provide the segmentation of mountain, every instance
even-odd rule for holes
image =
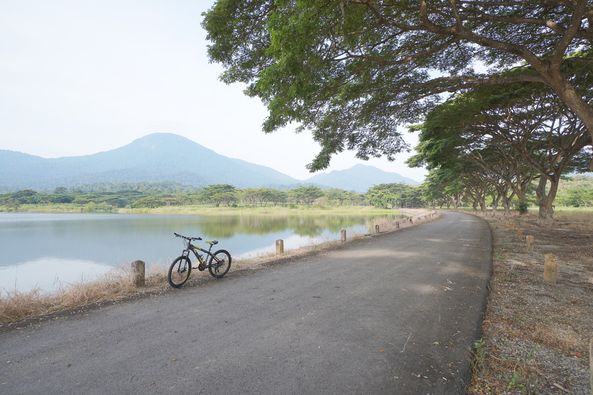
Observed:
[[[223,156],[186,138],[171,133],[156,133],[145,136],[117,149],[90,155],[49,159],[12,151],[0,150],[0,192],[5,192],[28,188],[38,190],[52,189],[59,186],[69,187],[99,183],[175,182],[187,185],[198,186],[220,183],[227,183],[239,187],[278,186],[289,186],[300,182],[271,168]]]
[[[389,172],[384,171],[372,166],[358,164],[349,169],[329,172],[316,175],[305,181],[308,183],[315,184],[364,193],[373,185],[389,183],[400,183],[412,185],[418,185],[419,183],[412,179],[402,176],[397,173]]]

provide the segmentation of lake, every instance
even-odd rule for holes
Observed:
[[[368,233],[373,226],[373,217],[343,215],[327,216],[297,215],[281,216],[259,215],[153,215],[111,214],[51,214],[29,213],[0,213],[0,292],[17,290],[25,292],[36,288],[50,292],[72,283],[92,280],[119,266],[126,265],[139,258],[151,265],[167,266],[181,251],[183,247],[180,239],[174,237],[173,232],[221,241],[213,250],[223,248],[228,250],[234,258],[254,256],[275,251],[274,240],[285,239],[285,249],[293,249],[326,241],[339,239],[340,229],[347,229],[349,235]]]

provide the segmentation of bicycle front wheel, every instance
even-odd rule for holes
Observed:
[[[175,288],[179,288],[184,285],[189,278],[192,269],[191,262],[188,257],[182,256],[176,258],[170,266],[168,273],[168,281],[171,286]]]
[[[232,258],[229,252],[225,250],[219,250],[212,254],[208,267],[211,275],[216,278],[222,278],[229,270],[231,266],[231,262]]]

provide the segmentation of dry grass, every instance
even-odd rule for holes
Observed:
[[[0,326],[20,321],[28,318],[44,316],[54,313],[72,310],[82,307],[121,300],[143,293],[152,293],[166,289],[167,283],[165,273],[157,268],[148,273],[146,277],[146,286],[140,289],[133,286],[131,279],[131,274],[129,270],[122,268],[117,269],[94,281],[69,285],[52,294],[43,293],[38,289],[28,292],[13,291],[0,296]]]
[[[497,217],[485,216],[492,228],[494,237],[493,274],[490,284],[490,293],[484,322],[479,361],[475,365],[471,393],[482,394],[517,393],[532,393],[543,394],[556,393],[589,394],[588,365],[588,343],[593,334],[593,213],[564,213],[560,212],[552,223],[540,223],[534,215],[525,216]],[[543,282],[543,268],[544,256],[547,252],[557,255],[561,273],[556,286]],[[535,251],[527,254],[526,235],[535,235]]]
[[[182,206],[165,206],[156,208],[118,209],[118,213],[147,214],[188,214],[220,216],[223,215],[258,215],[281,216],[307,216],[340,215],[397,215],[400,213],[396,210],[376,208],[371,206],[326,206],[314,205],[308,206],[304,205],[286,206],[241,207],[216,207],[200,205],[186,205]]]
[[[126,268],[120,268],[93,282],[75,284],[68,286],[53,294],[45,294],[38,290],[24,293],[16,291],[5,294],[0,294],[0,327],[5,326],[28,319],[46,316],[51,314],[68,311],[73,311],[83,308],[104,303],[120,301],[139,295],[160,293],[168,290],[169,286],[166,277],[165,269],[161,267],[152,267],[146,276],[146,286],[142,288],[136,288],[132,283],[130,270]],[[346,244],[338,241],[330,241],[323,243],[286,251],[283,255],[268,254],[246,259],[235,260],[233,264],[233,270],[248,270],[259,269],[277,263],[289,261],[302,257],[335,249]],[[414,218],[414,223],[400,221],[401,229],[432,220],[433,218],[416,219],[429,214],[429,210],[407,210]],[[382,219],[373,224],[373,233],[375,224],[380,224],[381,234],[396,230],[395,220],[391,221]],[[207,278],[207,274],[194,271],[187,286],[199,284]],[[366,237],[369,235],[348,235],[348,242]]]

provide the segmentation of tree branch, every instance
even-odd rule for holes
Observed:
[[[569,25],[564,35],[556,46],[553,53],[551,63],[553,67],[559,70],[561,62],[568,47],[577,33],[580,29],[582,20],[585,14],[587,1],[585,0],[576,0],[575,8]]]

